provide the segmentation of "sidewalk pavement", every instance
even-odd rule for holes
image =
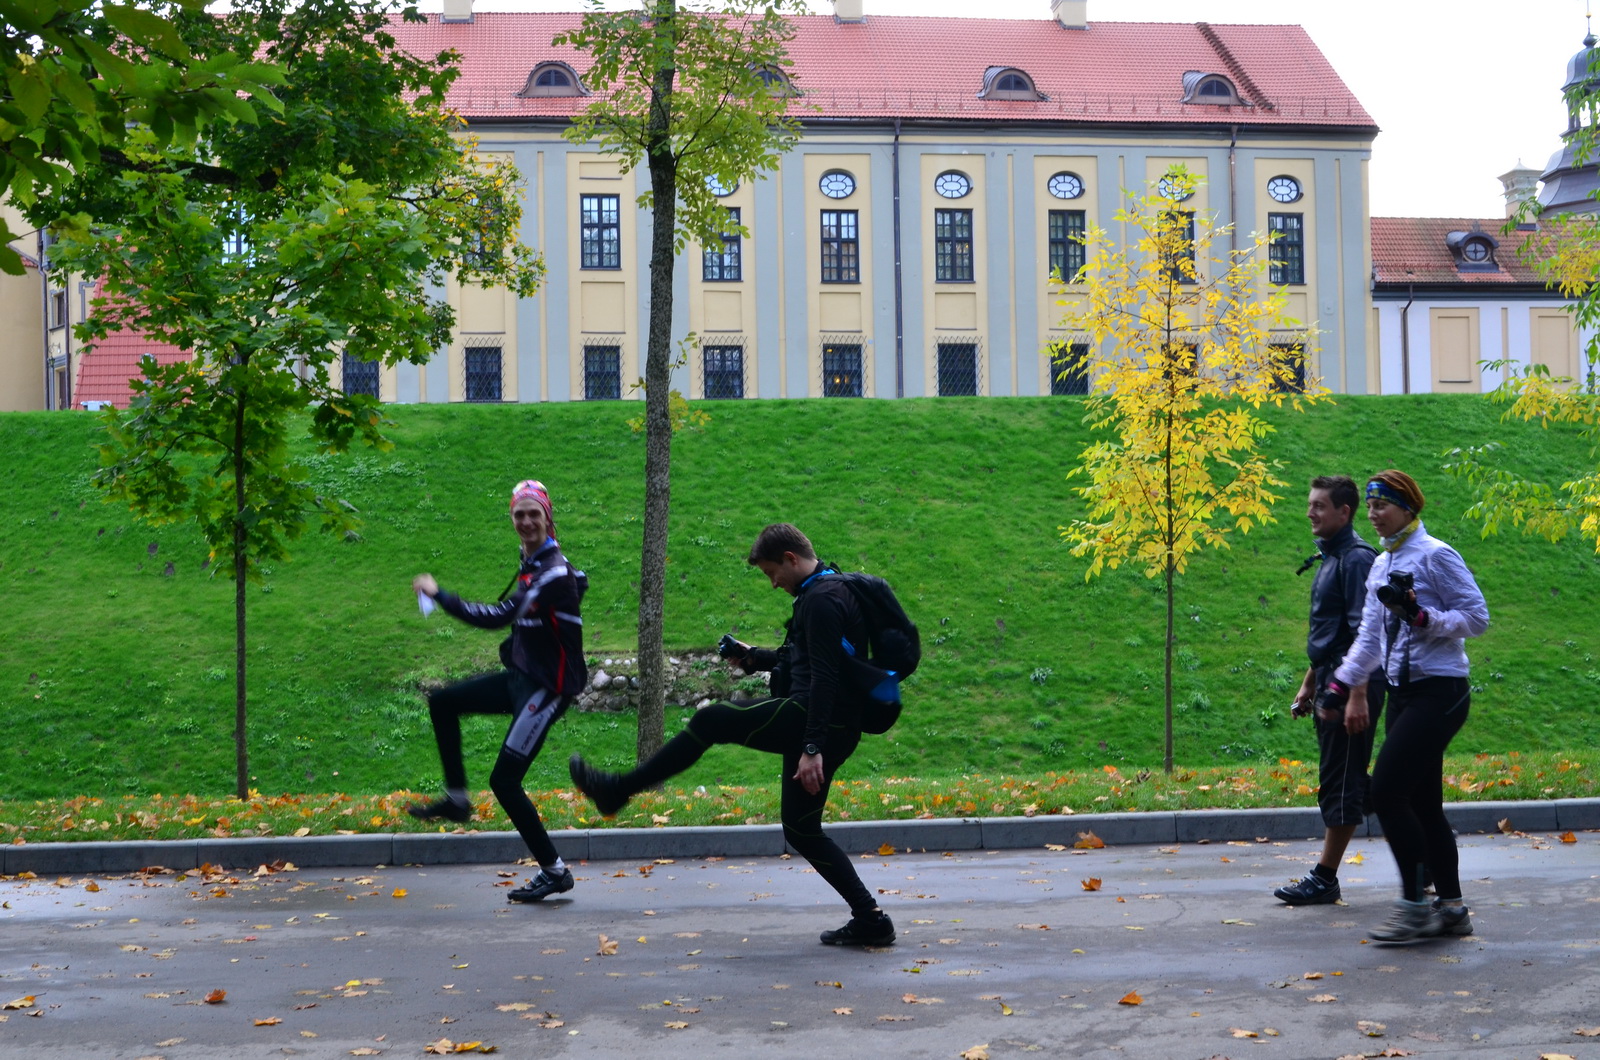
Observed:
[[[533,906],[510,905],[503,895],[529,871],[514,864],[460,864],[338,868],[182,877],[172,871],[0,881],[0,1058],[215,1060],[424,1056],[428,1046],[477,1042],[505,1057],[700,1059],[713,1054],[778,1060],[1062,1057],[1178,1060],[1403,1056],[1534,1060],[1544,1054],[1600,1059],[1600,1017],[1600,835],[1551,836],[1517,805],[1504,813],[1523,831],[1462,838],[1462,875],[1476,934],[1389,948],[1368,941],[1395,896],[1394,868],[1382,841],[1358,837],[1340,871],[1346,904],[1291,909],[1271,899],[1272,887],[1309,869],[1318,843],[1253,836],[1271,816],[1235,823],[1240,839],[1178,843],[1162,838],[1086,851],[1037,841],[1116,832],[1100,819],[1056,819],[1057,832],[1009,833],[1032,849],[944,849],[923,829],[925,852],[863,855],[854,862],[900,931],[894,947],[849,951],[818,945],[817,933],[844,921],[842,904],[801,859],[778,856],[672,857],[658,846],[625,859],[574,861],[575,890]],[[889,834],[855,831],[869,843]]]
[[[282,860],[300,867],[477,864],[515,861],[528,853],[515,831],[457,831],[452,832],[21,844],[0,846],[0,876],[136,871],[151,866],[190,870],[206,864],[245,869]],[[1249,809],[848,822],[828,822],[827,831],[847,854],[875,851],[886,845],[905,851],[961,851],[1041,848],[1048,844],[1073,845],[1081,833],[1091,832],[1109,846],[1265,839],[1284,840],[1321,837],[1324,827],[1316,807]],[[777,856],[787,852],[779,824],[754,826],[570,829],[551,834],[560,855],[567,861],[720,856],[728,857]],[[1500,832],[1505,828],[1528,833],[1600,829],[1600,799],[1452,803],[1445,810],[1460,834]],[[1382,836],[1376,817],[1369,817],[1361,837]]]

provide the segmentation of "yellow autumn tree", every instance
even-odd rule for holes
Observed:
[[[1056,361],[1062,373],[1085,373],[1092,384],[1086,420],[1099,437],[1084,449],[1070,477],[1087,481],[1075,490],[1087,503],[1088,515],[1059,529],[1075,555],[1092,557],[1085,579],[1129,562],[1165,583],[1165,770],[1173,769],[1173,678],[1175,578],[1197,551],[1229,547],[1230,537],[1273,519],[1274,487],[1283,486],[1260,447],[1273,428],[1255,413],[1267,404],[1303,408],[1328,394],[1318,380],[1308,377],[1306,352],[1315,330],[1287,316],[1287,290],[1271,283],[1270,234],[1257,233],[1233,247],[1230,228],[1185,205],[1201,182],[1177,165],[1143,194],[1126,193],[1127,203],[1113,218],[1129,236],[1119,244],[1099,225],[1085,231],[1085,265],[1077,277],[1059,277],[1082,289],[1066,299],[1065,328],[1075,336],[1079,357]]]

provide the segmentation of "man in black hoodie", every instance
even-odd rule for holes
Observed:
[[[521,782],[549,732],[587,682],[579,601],[587,587],[587,577],[572,568],[557,544],[550,500],[543,484],[529,479],[514,487],[509,512],[522,547],[518,573],[499,603],[473,603],[441,589],[431,574],[416,575],[412,588],[456,618],[483,629],[513,628],[499,649],[504,670],[439,689],[429,695],[429,708],[444,772],[446,795],[432,803],[409,806],[408,812],[419,819],[464,822],[472,817],[461,745],[461,714],[511,714],[512,722],[490,777],[490,787],[540,866],[539,874],[525,886],[508,892],[511,901],[531,902],[573,889],[573,876],[558,854]]]
[[[713,703],[697,711],[684,729],[629,774],[598,771],[573,754],[569,765],[575,786],[591,798],[602,815],[614,816],[635,793],[656,786],[693,765],[712,744],[738,744],[781,756],[781,815],[785,840],[848,902],[852,917],[843,927],[821,933],[823,944],[881,946],[894,942],[895,930],[839,847],[820,828],[832,776],[858,746],[865,716],[884,709],[846,678],[846,640],[864,655],[868,632],[859,605],[834,568],[820,561],[807,537],[790,523],[766,526],[750,550],[748,563],[761,569],[773,586],[795,597],[784,645],[773,652],[734,641],[733,659],[744,671],[771,671],[770,698]]]
[[[1313,708],[1316,698],[1348,651],[1359,628],[1366,596],[1366,581],[1377,551],[1355,533],[1351,520],[1361,497],[1352,478],[1341,476],[1319,476],[1311,481],[1307,514],[1319,550],[1301,570],[1320,562],[1312,586],[1307,652],[1310,664],[1294,699],[1293,716],[1313,713],[1319,748],[1319,803],[1326,829],[1319,861],[1308,876],[1276,889],[1273,896],[1290,905],[1326,904],[1338,901],[1341,895],[1337,874],[1346,847],[1364,818],[1374,734],[1371,724],[1355,734],[1347,733],[1342,712],[1329,713]],[[1382,681],[1376,684],[1380,701],[1374,705],[1374,719],[1381,710]]]

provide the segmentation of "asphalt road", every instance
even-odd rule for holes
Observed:
[[[1548,834],[1463,837],[1463,876],[1477,934],[1390,948],[1364,940],[1394,896],[1394,871],[1382,840],[1357,840],[1342,873],[1347,905],[1289,909],[1269,897],[1275,884],[1309,870],[1314,843],[1268,842],[863,856],[857,863],[901,932],[893,948],[854,952],[819,946],[816,933],[846,918],[834,895],[799,859],[745,858],[575,864],[576,890],[537,906],[511,906],[503,895],[529,871],[512,865],[305,869],[266,874],[71,877],[0,882],[0,1056],[9,1058],[422,1057],[430,1042],[480,1042],[506,1057],[874,1057],[1046,1056],[1147,1058],[1405,1056],[1524,1058],[1553,1054],[1600,1059],[1600,1039],[1573,1033],[1600,1024],[1600,834],[1586,831],[1567,844]]]

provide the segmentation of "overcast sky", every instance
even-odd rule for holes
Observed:
[[[1567,123],[1560,92],[1568,60],[1581,49],[1585,28],[1585,0],[1457,0],[1449,4],[1416,0],[1325,0],[1287,4],[1281,0],[1088,0],[1088,19],[1094,21],[1265,23],[1297,22],[1303,25],[1380,127],[1371,168],[1371,212],[1377,216],[1499,217],[1504,213],[1499,176],[1520,162],[1542,171]],[[1049,18],[1049,0],[864,0],[867,14],[968,15],[1004,18]],[[479,10],[579,10],[583,4],[572,0],[475,0]],[[814,11],[831,12],[829,0],[808,0]],[[424,10],[438,10],[443,0],[424,0]]]

